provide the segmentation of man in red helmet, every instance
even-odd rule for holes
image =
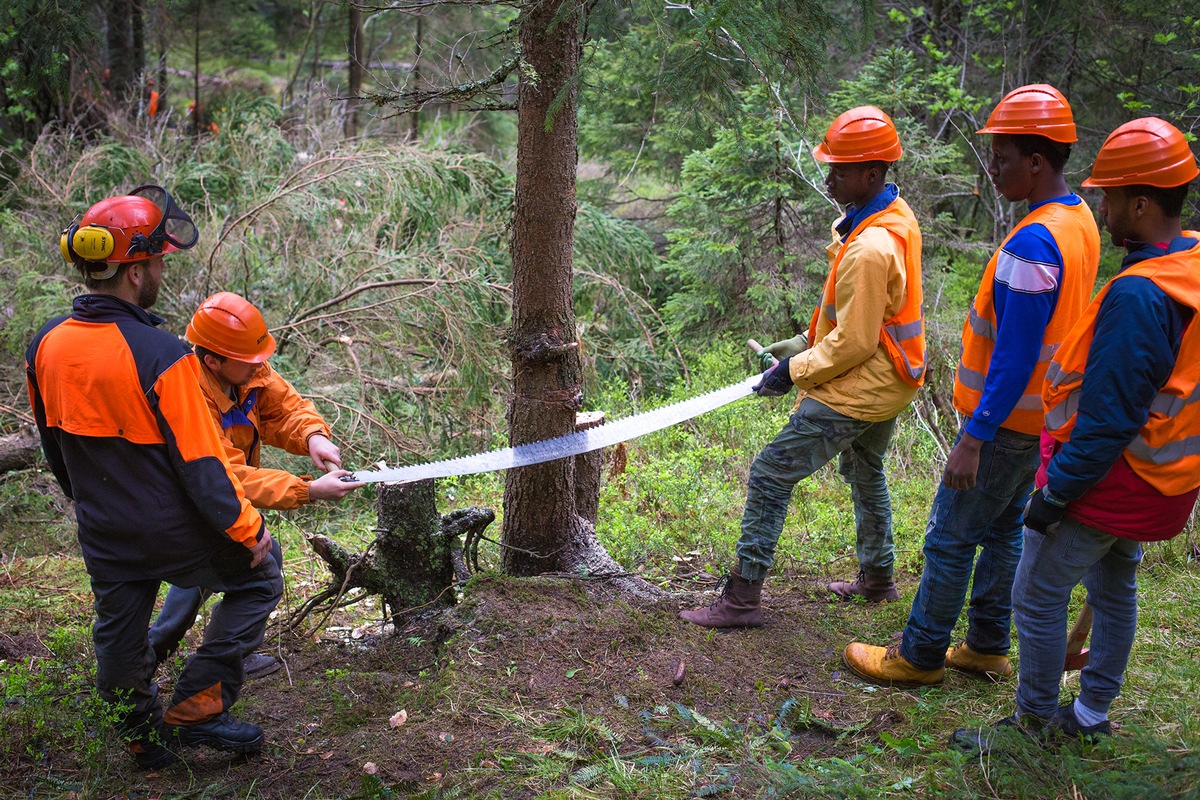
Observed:
[[[955,378],[954,403],[963,420],[930,512],[924,543],[925,566],[901,640],[886,647],[853,642],[844,649],[843,661],[852,672],[877,684],[909,687],[941,683],[947,667],[991,681],[1010,676],[1011,589],[1021,550],[1023,510],[1032,488],[1042,424],[1041,387],[1051,358],[1090,300],[1099,261],[1099,233],[1090,208],[1065,184],[1064,169],[1077,133],[1068,100],[1051,85],[1036,84],[1018,88],[1002,99],[979,132],[992,135],[989,172],[996,190],[1009,202],[1027,202],[1029,211],[989,259],[962,331],[962,351]],[[970,606],[966,639],[951,649],[952,635],[970,588]]]
[[[894,580],[891,508],[883,462],[899,413],[910,403],[924,378],[925,360],[921,278],[921,234],[914,214],[886,177],[889,166],[903,155],[893,121],[880,109],[866,106],[849,110],[835,119],[813,156],[831,165],[825,185],[833,199],[847,210],[833,225],[833,240],[826,248],[831,268],[807,334],[763,348],[762,358],[778,359],[755,388],[760,396],[780,396],[799,386],[800,394],[789,423],[752,463],[736,562],[719,599],[710,607],[680,612],[683,619],[706,628],[761,626],[761,589],[782,531],[794,485],[840,454],[841,473],[851,485],[855,511],[859,578],[831,584],[828,589],[844,599],[861,597],[872,603],[899,598]]]
[[[337,502],[365,483],[341,480],[351,473],[341,468],[340,450],[330,439],[330,428],[314,406],[267,363],[277,345],[258,309],[239,295],[223,291],[202,302],[187,327],[187,337],[201,363],[202,386],[210,414],[219,429],[227,457],[251,504],[260,509],[289,510],[322,500]],[[149,636],[158,662],[162,662],[174,651],[193,622],[206,596],[200,587],[171,587]],[[308,455],[317,469],[326,473],[315,480],[260,466],[262,445],[274,446],[296,455]],[[243,662],[247,680],[267,675],[280,668],[276,658],[251,651]],[[282,555],[276,542],[275,559],[282,566]]]
[[[203,744],[227,751],[250,752],[260,748],[264,733],[259,726],[238,721],[229,714],[243,683],[242,654],[262,641],[268,616],[281,598],[283,583],[264,521],[248,500],[228,460],[200,389],[200,362],[175,336],[156,328],[163,320],[147,311],[157,300],[166,253],[195,246],[197,227],[160,186],[144,186],[93,205],[60,239],[64,256],[80,270],[89,292],[75,299],[72,314],[49,321],[34,338],[26,353],[29,396],[47,460],[64,493],[74,501],[79,539],[95,599],[94,642],[99,696],[112,705],[119,728],[139,766],[162,769],[178,759],[166,743]],[[169,708],[163,714],[152,677],[155,657],[146,633],[161,581],[223,594],[202,644],[177,679]]]
[[[955,731],[951,744],[970,751],[989,751],[1003,734],[1094,738],[1110,734],[1109,706],[1119,693],[1135,635],[1137,616],[1136,571],[1142,555],[1141,542],[1171,539],[1187,525],[1200,489],[1200,327],[1194,322],[1200,309],[1200,233],[1182,230],[1181,213],[1190,183],[1200,174],[1196,160],[1180,130],[1160,119],[1147,117],[1121,125],[1104,141],[1085,186],[1104,190],[1099,212],[1114,245],[1127,249],[1120,272],[1098,294],[1056,352],[1043,385],[1044,423],[1042,466],[1025,517],[1024,544],[1012,593],[1021,656],[1015,713],[993,725]],[[1078,698],[1058,705],[1067,643],[1067,612],[1072,589],[1082,581],[1094,614],[1089,663],[1081,672]]]

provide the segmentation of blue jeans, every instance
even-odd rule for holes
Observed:
[[[1018,712],[1033,714],[1044,719],[1052,716],[1057,707],[1066,651],[1068,604],[1072,588],[1082,580],[1094,614],[1090,645],[1090,663],[1081,671],[1079,699],[1090,709],[1105,713],[1119,693],[1133,643],[1137,621],[1136,571],[1143,552],[1137,541],[1115,537],[1067,517],[1050,536],[1026,528],[1023,551],[1013,589],[1013,599],[1020,650],[1020,665],[1016,704]]]
[[[986,654],[1006,654],[1010,648],[1011,590],[1021,551],[1023,513],[1039,462],[1039,437],[999,428],[993,441],[982,443],[976,485],[968,490],[953,490],[940,483],[932,506],[924,542],[925,567],[902,640],[901,655],[920,670],[941,668],[970,585],[971,591],[966,642],[974,651]],[[955,444],[963,437],[961,428]]]
[[[771,566],[795,485],[840,454],[840,470],[844,479],[851,485],[856,527],[856,551],[861,568],[866,572],[885,577],[892,576],[894,557],[891,505],[883,462],[896,422],[895,418],[881,422],[868,422],[847,417],[810,398],[806,398],[774,440],[761,451],[751,466],[747,497],[737,549],[740,571],[745,579],[755,581],[763,579]]]

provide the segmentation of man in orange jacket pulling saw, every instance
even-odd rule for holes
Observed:
[[[330,439],[330,428],[313,405],[267,363],[277,346],[259,309],[239,295],[223,291],[208,298],[198,308],[188,326],[187,335],[201,363],[201,384],[210,414],[216,424],[233,471],[242,484],[247,498],[255,508],[287,510],[322,500],[337,502],[364,483],[343,481],[340,452]],[[201,588],[171,587],[149,636],[159,663],[172,653],[193,623],[206,595]],[[308,455],[318,470],[329,471],[315,480],[260,466],[262,445],[278,447],[296,455]],[[279,669],[279,662],[271,656],[250,652],[244,663],[247,678],[261,677]],[[277,543],[274,550],[276,561],[282,566],[281,552]]]

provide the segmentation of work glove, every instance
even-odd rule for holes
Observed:
[[[1024,523],[1025,527],[1035,530],[1045,535],[1052,535],[1058,528],[1065,514],[1067,503],[1055,497],[1044,488],[1039,490],[1035,490],[1026,506]]]
[[[790,376],[790,355],[774,364],[763,373],[759,381],[752,389],[759,397],[770,397],[781,396],[789,392],[794,386]]]
[[[771,344],[763,348],[756,353],[756,357],[760,360],[762,369],[768,369],[776,361],[796,355],[808,349],[807,336],[802,333],[790,339],[782,340]]]

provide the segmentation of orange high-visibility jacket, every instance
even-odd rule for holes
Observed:
[[[264,361],[246,385],[236,388],[238,398],[236,402],[225,394],[209,369],[203,368],[201,382],[211,415],[220,430],[226,453],[233,470],[245,488],[246,496],[256,508],[291,509],[310,503],[308,479],[280,470],[260,467],[262,445],[277,447],[296,455],[308,456],[308,440],[314,433],[330,437],[330,428],[311,402],[301,396],[290,383]]]
[[[879,336],[880,343],[885,347],[899,377],[910,386],[917,387],[922,386],[925,370],[925,342],[922,306],[921,256],[922,240],[917,220],[908,204],[899,197],[880,211],[862,221],[847,238],[834,259],[822,293],[822,299],[814,311],[808,334],[808,342],[817,343],[819,324],[823,317],[829,330],[837,326],[836,272],[850,244],[860,232],[870,227],[883,227],[903,244],[905,257],[905,302],[896,315],[883,321]]]
[[[1200,487],[1200,326],[1193,321],[1185,330],[1173,371],[1151,405],[1147,421],[1122,455],[1134,472],[1163,495],[1177,496]],[[1151,280],[1176,302],[1200,315],[1200,251],[1199,247],[1142,261],[1130,266],[1110,281],[1091,303],[1054,358],[1043,387],[1046,430],[1059,442],[1068,442],[1073,429],[1097,313],[1104,298],[1115,281],[1132,276],[1140,276]],[[1184,236],[1200,240],[1200,233],[1185,230]]]
[[[1083,202],[1073,205],[1047,203],[1032,211],[1017,225],[991,257],[984,271],[978,292],[968,313],[962,332],[962,353],[955,377],[953,404],[960,413],[973,415],[980,402],[994,348],[998,325],[993,301],[995,273],[1004,246],[1018,231],[1031,224],[1040,223],[1050,231],[1063,257],[1063,266],[1056,305],[1042,338],[1042,346],[1038,361],[1016,406],[999,427],[1031,435],[1039,435],[1043,424],[1041,389],[1048,365],[1067,334],[1086,308],[1095,282],[1100,250],[1099,232],[1090,208]]]
[[[140,308],[110,295],[88,294],[76,298],[72,315],[51,320],[37,334],[25,354],[30,401],[49,465],[66,495],[75,501],[78,535],[89,575],[104,580],[144,580],[172,576],[206,565],[221,551],[254,547],[266,530],[260,515],[249,503],[229,464],[199,387],[201,364],[178,338],[156,327],[162,320]]]

